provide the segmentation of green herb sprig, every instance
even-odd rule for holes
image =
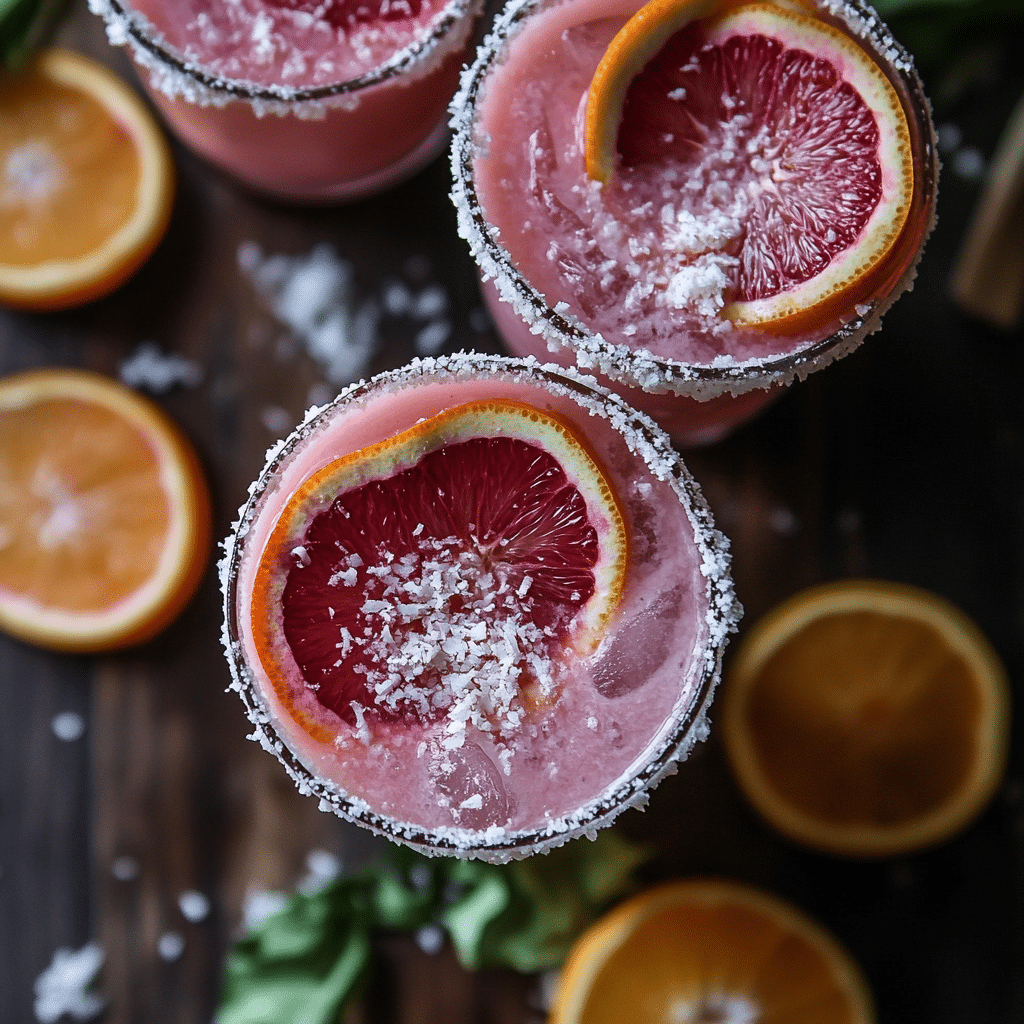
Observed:
[[[226,959],[221,1003],[214,1024],[334,1024],[371,969],[373,935],[396,930],[414,933],[432,925],[446,934],[460,963],[468,970],[498,966],[532,973],[560,965],[576,937],[610,904],[633,888],[635,871],[648,855],[612,830],[604,830],[595,841],[577,840],[548,854],[501,866],[472,861],[425,857],[395,846],[377,863],[358,873],[339,875],[317,891],[291,893],[284,907],[238,941]]]

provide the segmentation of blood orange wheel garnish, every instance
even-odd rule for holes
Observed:
[[[788,1024],[872,1024],[876,1020],[871,993],[858,965],[831,933],[788,902],[749,885],[717,879],[698,878],[658,885],[627,900],[595,923],[576,941],[561,974],[548,1024],[615,1024],[628,1019],[652,1024],[673,1024],[781,1022]]]
[[[401,433],[335,461],[312,475],[288,500],[262,553],[253,592],[252,624],[263,667],[283,703],[313,737],[327,740],[328,730],[296,699],[284,661],[290,657],[319,704],[356,726],[366,719],[437,718],[457,707],[456,717],[497,731],[517,724],[525,702],[545,699],[554,683],[547,657],[554,646],[570,644],[580,653],[594,648],[619,601],[624,583],[628,543],[622,513],[607,477],[572,428],[554,416],[514,401],[486,400],[451,408]]]
[[[31,309],[67,308],[109,294],[139,268],[163,237],[172,209],[175,177],[171,152],[157,123],[141,100],[124,81],[98,62],[68,50],[44,50],[27,68],[5,74],[0,84],[0,303]]]
[[[722,312],[734,323],[779,331],[800,331],[826,322],[872,295],[908,218],[914,187],[914,169],[908,120],[895,88],[873,58],[850,35],[815,17],[770,3],[749,3],[702,19],[699,0],[653,0],[625,25],[610,45],[591,83],[585,137],[588,172],[599,180],[608,180],[617,168],[674,162],[685,180],[713,186],[722,215],[738,226],[723,243],[723,251],[734,260],[730,299]],[[652,58],[648,51],[665,36],[665,25],[673,29]]]
[[[73,370],[39,370],[0,380],[0,629],[44,647],[81,652],[115,649],[148,640],[174,619],[194,593],[206,565],[211,545],[210,501],[205,478],[191,445],[157,405],[102,375]]]

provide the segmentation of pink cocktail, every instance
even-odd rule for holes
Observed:
[[[828,34],[838,31],[876,64],[908,143],[878,146],[887,158],[903,161],[901,213],[907,217],[886,257],[844,304],[823,302],[814,317],[748,322],[734,312],[750,297],[742,292],[761,243],[800,251],[806,240],[828,252],[816,274],[842,263],[870,229],[874,196],[865,196],[862,220],[846,225],[847,185],[827,177],[841,162],[838,149],[872,130],[872,111],[836,87],[835,113],[812,118],[818,97],[780,90],[768,100],[756,91],[782,74],[763,54],[778,45],[777,65],[806,63],[808,82],[828,62],[788,41],[765,43],[749,29],[721,30],[722,38],[688,44],[682,32],[657,57],[670,72],[661,104],[679,103],[682,115],[668,111],[668,129],[650,127],[627,99],[617,141],[621,163],[612,182],[591,181],[584,162],[587,95],[597,66],[618,31],[641,6],[640,0],[513,0],[500,15],[453,102],[455,199],[461,229],[480,267],[486,302],[509,349],[589,371],[654,418],[681,444],[705,443],[720,437],[771,400],[783,387],[851,351],[880,324],[881,316],[909,285],[934,216],[938,164],[928,104],[911,62],[870,9],[860,3],[823,5],[812,20]],[[798,179],[824,199],[824,209],[811,211],[817,236],[790,230],[785,243],[775,242],[777,222],[798,223],[807,211],[765,201]],[[708,22],[765,16],[722,0]],[[884,163],[864,172],[867,187],[889,189],[890,168]],[[769,7],[797,35],[810,15]],[[773,298],[791,285],[755,282]],[[826,54],[842,67],[842,46]],[[826,175],[815,187],[809,166]],[[764,60],[765,74],[752,72],[755,60]]]
[[[111,43],[128,44],[144,85],[169,125],[190,148],[246,185],[271,196],[298,201],[341,201],[377,192],[414,173],[439,154],[447,142],[446,110],[472,37],[480,0],[380,0],[367,4],[341,0],[319,5],[301,0],[245,0],[212,4],[183,0],[90,0],[91,9],[105,18]]]
[[[278,756],[301,789],[320,798],[321,806],[397,841],[431,852],[501,860],[525,856],[603,827],[628,806],[643,805],[646,795],[707,732],[705,714],[719,675],[723,649],[740,613],[729,576],[728,542],[715,530],[699,489],[656,425],[575,372],[497,356],[459,356],[415,363],[346,390],[332,405],[310,414],[296,433],[272,452],[227,545],[222,570],[225,594],[225,644],[234,682],[263,745]],[[474,536],[448,561],[452,538],[436,537],[426,518],[386,550],[356,557],[340,538],[327,545],[338,562],[319,566],[320,538],[370,534],[416,507],[413,498],[390,510],[376,489],[372,516],[352,522],[353,492],[325,496],[347,509],[326,535],[310,527],[303,544],[285,544],[288,584],[268,587],[264,571],[293,496],[325,470],[445,412],[481,402],[520,403],[570,427],[602,468],[621,509],[628,556],[613,611],[585,646],[536,617],[542,582],[472,566],[491,557]],[[344,672],[351,657],[367,688],[340,701],[334,672]],[[318,577],[332,607],[318,620],[309,600],[290,597]],[[431,493],[473,493],[471,466],[454,489],[430,484]],[[280,636],[263,629],[268,607],[286,623]],[[326,654],[312,653],[326,668],[312,670],[307,655],[315,641]],[[382,583],[403,596],[392,612]],[[343,607],[362,607],[356,629]],[[562,549],[553,559],[568,564],[578,552]],[[480,508],[493,504],[495,491],[485,490]],[[489,472],[509,474],[504,457]],[[464,457],[445,443],[444,459]],[[459,701],[442,703],[455,683]]]

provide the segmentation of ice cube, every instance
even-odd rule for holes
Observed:
[[[432,751],[430,769],[434,785],[453,818],[454,824],[462,828],[485,829],[491,826],[503,826],[508,823],[513,809],[511,800],[505,789],[500,769],[480,745],[468,740],[458,749],[446,750],[439,746]]]
[[[595,688],[604,696],[612,699],[626,695],[644,685],[664,663],[668,657],[675,624],[686,592],[683,586],[679,585],[660,594],[652,603],[618,629],[606,644],[599,649],[592,671]]]

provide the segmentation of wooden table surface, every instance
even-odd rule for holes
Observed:
[[[252,887],[294,887],[310,850],[327,849],[352,866],[374,853],[376,841],[298,797],[276,762],[251,741],[221,653],[219,594],[212,564],[193,603],[161,637],[133,652],[94,658],[53,655],[0,636],[0,1022],[33,1021],[32,984],[57,949],[97,940],[107,953],[101,986],[110,1024],[206,1024],[215,1009],[224,950],[238,929],[243,898]],[[982,182],[969,174],[971,146],[988,158],[1024,81],[1018,37],[995,61],[989,81],[938,113],[964,132],[940,189],[939,226],[926,251],[916,288],[891,311],[882,330],[850,357],[794,387],[763,416],[724,442],[686,455],[734,549],[734,575],[749,622],[804,585],[855,574],[907,581],[944,594],[976,618],[1005,660],[1019,697],[1024,682],[1024,333],[993,331],[961,315],[949,300],[947,282]],[[452,332],[445,348],[501,349],[482,314],[473,265],[456,231],[444,158],[385,196],[334,210],[295,210],[252,198],[175,145],[180,187],[168,236],[141,272],[117,294],[77,311],[46,316],[0,312],[0,373],[51,365],[85,366],[111,374],[146,340],[201,366],[203,380],[157,398],[196,443],[212,486],[217,534],[224,536],[269,444],[295,421],[325,379],[323,369],[276,319],[237,260],[240,245],[255,242],[264,254],[305,255],[324,242],[353,268],[353,305],[381,297],[388,282],[444,289]],[[997,1024],[1024,1021],[1024,763],[1019,718],[1007,781],[981,819],[960,837],[929,852],[882,863],[849,863],[800,851],[759,824],[729,777],[716,735],[658,789],[646,813],[628,812],[620,826],[658,849],[650,879],[705,872],[751,880],[791,899],[834,930],[862,963],[876,995],[882,1023]],[[378,980],[353,1020],[426,1024],[539,1021],[536,980],[502,972],[464,973],[447,951],[432,958],[400,935],[381,939]],[[61,39],[132,76],[125,54],[109,50],[100,23],[76,0]],[[415,354],[416,321],[384,316],[368,372],[403,363]],[[191,924],[180,912],[178,896],[191,889],[210,897],[210,916]],[[66,710],[82,715],[87,729],[79,740],[58,740],[52,720]],[[158,943],[169,932],[185,940],[180,958],[161,958]],[[118,879],[113,865],[127,856],[139,867],[136,878]]]

